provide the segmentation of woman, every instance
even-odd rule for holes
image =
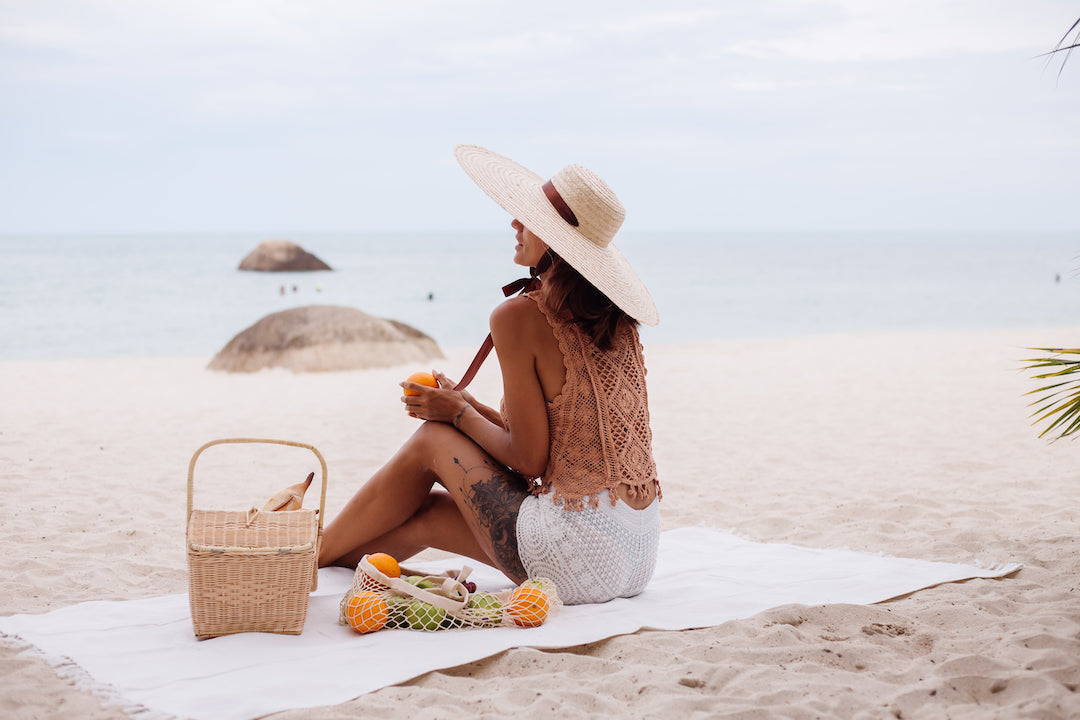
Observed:
[[[516,238],[514,263],[539,270],[539,288],[503,302],[490,315],[491,334],[503,377],[504,394],[501,412],[485,406],[438,372],[439,388],[402,383],[417,395],[402,396],[406,412],[426,422],[356,494],[325,531],[319,564],[354,567],[365,553],[384,552],[403,559],[430,547],[465,555],[498,568],[517,584],[533,576],[554,580],[563,603],[600,602],[641,593],[653,573],[659,532],[658,483],[652,454],[643,357],[636,325],[658,323],[657,310],[646,288],[611,241],[626,214],[616,196],[598,176],[577,165],[567,166],[548,182],[506,158],[476,146],[459,146],[454,152],[466,173],[512,216]]]

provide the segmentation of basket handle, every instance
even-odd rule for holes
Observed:
[[[327,488],[327,464],[321,453],[314,447],[308,444],[286,440],[245,438],[226,438],[207,442],[196,451],[191,459],[188,470],[186,527],[193,512],[194,472],[196,463],[200,455],[210,447],[223,444],[250,444],[254,443],[271,444],[304,448],[313,452],[321,464],[322,483],[319,510],[317,518],[318,526],[318,531],[321,535],[323,527],[323,520]]]

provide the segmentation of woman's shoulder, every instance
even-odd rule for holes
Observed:
[[[497,328],[504,330],[512,330],[516,328],[521,328],[524,323],[535,323],[537,319],[544,320],[544,316],[535,301],[529,297],[521,295],[509,298],[495,307],[490,316],[490,323],[493,331]]]
[[[559,347],[555,336],[556,326],[540,306],[540,300],[526,295],[518,295],[501,302],[491,313],[491,336],[497,345],[509,342],[536,347]]]

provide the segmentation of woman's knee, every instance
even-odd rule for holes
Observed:
[[[393,471],[406,471],[410,468],[414,468],[419,471],[437,472],[438,458],[441,453],[440,448],[446,446],[450,441],[451,433],[459,433],[451,427],[444,424],[429,421],[422,424],[402,445],[394,456],[384,467],[390,470],[392,474],[398,474]]]
[[[487,454],[471,439],[448,424],[429,421],[419,427],[407,443],[408,449],[430,470],[444,480],[447,473],[453,474],[453,467],[465,463],[470,466],[485,462],[488,458]]]
[[[456,441],[467,440],[472,441],[451,426],[440,422],[426,421],[418,428],[407,442],[407,446],[429,455],[437,453],[440,448],[448,447]]]
[[[466,438],[459,431],[447,423],[431,421],[424,421],[413,435],[413,439],[420,443],[429,443],[442,444],[451,441],[453,437],[462,438]]]

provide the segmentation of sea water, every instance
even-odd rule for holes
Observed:
[[[249,235],[189,236],[0,236],[0,361],[131,356],[212,356],[236,334],[266,315],[286,308],[314,304],[344,305],[410,324],[431,336],[443,347],[477,346],[486,335],[488,314],[502,298],[500,286],[525,272],[512,263],[514,237],[506,232],[481,234],[416,233],[290,236],[334,268],[332,272],[266,273],[238,271],[238,262],[264,238]],[[713,233],[673,234],[624,232],[617,242],[650,289],[660,311],[661,325],[641,331],[645,343],[678,343],[830,333],[922,329],[951,330],[1080,325],[1080,234],[958,233]]]

